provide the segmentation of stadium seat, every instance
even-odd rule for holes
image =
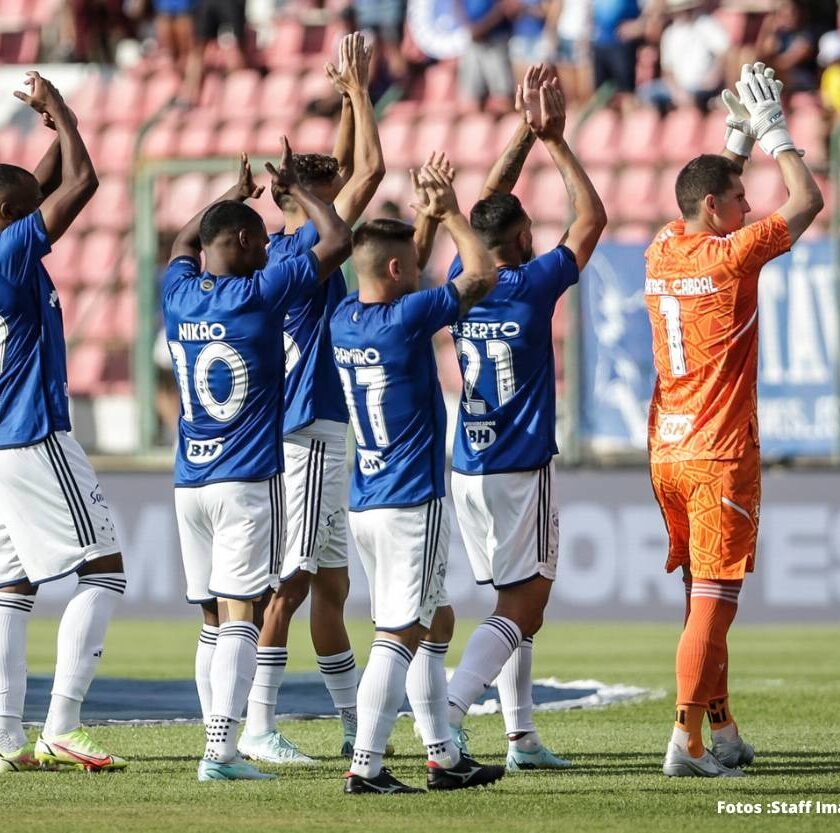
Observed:
[[[620,125],[620,135],[618,147],[618,161],[634,163],[645,163],[652,164],[660,158],[659,138],[662,127],[662,121],[657,111],[652,108],[639,108],[623,116]]]
[[[114,320],[114,336],[119,340],[129,344],[133,343],[136,337],[137,325],[137,296],[133,290],[123,290],[118,293],[116,297],[113,310]]]
[[[68,290],[77,284],[79,276],[80,237],[72,230],[63,236],[52,249],[51,253],[45,258],[43,262],[55,285],[60,292],[63,301],[65,294],[69,294]]]
[[[453,106],[457,100],[457,65],[455,61],[441,61],[426,68],[423,79],[422,100],[424,107],[428,112],[441,110],[452,111]]]
[[[659,182],[658,193],[659,221],[666,222],[675,219],[679,216],[679,210],[676,199],[675,189],[677,177],[684,164],[675,164],[662,169]]]
[[[123,256],[120,262],[119,269],[119,275],[121,284],[134,290],[137,278],[137,262],[136,255],[130,247]],[[168,257],[169,252],[165,252],[165,257]]]
[[[68,360],[68,373],[69,387],[71,395],[93,395],[104,391],[102,379],[105,370],[106,356],[105,349],[101,345],[84,342],[78,345],[69,351]]]
[[[216,155],[229,156],[239,156],[242,151],[251,152],[255,135],[257,131],[255,123],[250,118],[240,117],[221,126],[218,130],[215,149]]]
[[[145,136],[142,145],[142,154],[147,157],[156,158],[167,158],[176,155],[183,125],[183,120],[180,114],[175,112],[170,112],[154,125]]]
[[[548,168],[540,168],[530,174],[529,179],[529,197],[526,209],[535,223],[556,223],[561,222],[568,212],[568,197],[560,174],[556,169]]]
[[[769,215],[783,204],[787,197],[787,193],[782,180],[781,175],[775,165],[750,165],[745,171],[742,180],[744,184],[747,199],[752,209],[747,218],[748,222],[753,222]]]
[[[23,156],[20,165],[30,171],[34,170],[52,143],[55,138],[55,133],[43,127],[40,123],[36,123],[32,130],[23,136]]]
[[[208,192],[208,183],[205,173],[192,172],[177,177],[166,182],[156,212],[156,217],[160,227],[168,229],[180,229],[204,206],[208,204],[215,196],[211,198]]]
[[[408,209],[408,204],[414,201],[414,194],[407,168],[387,167],[386,174],[376,192],[376,206],[387,200],[395,202],[404,210]],[[412,216],[413,212],[408,210],[408,216]]]
[[[305,31],[304,25],[291,17],[285,17],[274,24],[270,42],[263,54],[268,67],[296,67],[300,65],[299,57],[303,54]]]
[[[136,127],[126,124],[115,123],[110,125],[99,135],[97,148],[89,147],[97,172],[101,174],[113,174],[128,175],[132,169],[136,137]]]
[[[412,144],[415,128],[413,120],[403,118],[401,114],[389,110],[387,118],[379,126],[379,132],[386,168],[390,170],[394,167],[407,168],[414,164],[414,157]]]
[[[24,143],[22,133],[15,127],[9,126],[0,129],[0,160],[7,163],[19,165],[23,163],[24,149]]]
[[[298,115],[299,85],[297,75],[288,71],[273,71],[262,82],[260,90],[259,112],[262,116],[274,119],[288,115]]]
[[[81,126],[91,125],[95,126],[103,123],[109,116],[106,106],[106,94],[107,86],[102,72],[91,72],[80,85],[68,98],[68,103],[77,116]]]
[[[222,76],[217,73],[206,73],[203,79],[199,99],[198,113],[203,115],[215,111],[224,89],[224,81]]]
[[[83,241],[79,263],[79,279],[84,285],[97,287],[113,282],[116,277],[116,271],[123,248],[123,241],[121,236],[113,232],[96,230],[86,235]]]
[[[580,130],[574,137],[574,146],[577,156],[585,163],[613,164],[618,161],[617,152],[618,117],[613,111],[604,109],[596,112],[585,121]]]
[[[96,228],[124,232],[131,226],[133,219],[133,206],[130,193],[128,179],[121,177],[112,176],[102,178],[97,191],[83,213],[88,215],[90,225]]]
[[[606,209],[609,216],[612,207],[615,182],[615,174],[611,166],[591,166],[587,167],[586,172]]]
[[[497,123],[494,135],[491,140],[494,143],[493,152],[494,159],[499,158],[513,135],[514,135],[522,120],[519,113],[513,112],[501,117]]]
[[[144,121],[155,115],[172,102],[176,96],[181,85],[181,78],[173,71],[162,70],[154,74],[146,81],[142,115]]]
[[[214,155],[218,127],[214,117],[206,113],[200,114],[196,113],[184,122],[179,138],[177,148],[179,157],[198,158]]]
[[[534,252],[538,255],[543,254],[557,247],[566,231],[566,227],[562,224],[557,222],[549,222],[537,224],[532,227],[533,243]]]
[[[138,125],[143,117],[143,103],[145,88],[143,80],[133,75],[125,73],[118,73],[111,81],[107,88],[105,95],[104,113],[109,124],[123,124]]]
[[[655,222],[659,217],[657,181],[656,171],[650,166],[638,167],[628,166],[619,173],[616,184],[614,220],[634,222]]]
[[[319,67],[311,70],[303,75],[299,81],[300,89],[300,99],[302,106],[317,100],[328,99],[337,99],[337,94],[331,82],[326,76],[323,69]]]
[[[696,107],[683,107],[669,113],[665,116],[661,131],[661,139],[659,143],[659,156],[665,162],[684,163],[701,153],[701,143],[703,134],[704,120],[703,116]]]
[[[40,44],[40,30],[36,28],[28,28],[20,30],[0,32],[0,64],[34,64],[37,60]]]
[[[486,171],[483,169],[467,169],[458,172],[454,184],[460,207],[465,215],[469,217],[469,212],[478,200],[484,183],[486,178]]]
[[[484,113],[473,113],[461,117],[455,125],[453,138],[450,146],[451,158],[455,166],[474,165],[490,167],[496,160],[494,136],[497,129],[497,121],[494,116]]]
[[[706,115],[702,126],[697,153],[704,153],[719,154],[723,149],[725,145],[725,135],[726,129],[724,117],[718,112],[714,112]],[[693,157],[686,155],[680,160],[674,161],[682,161],[684,165]],[[760,149],[757,153],[761,153]]]
[[[117,332],[116,328],[114,296],[110,291],[97,289],[83,289],[76,298],[76,323],[74,329],[74,335],[83,336],[85,342],[105,342],[111,340]]]
[[[71,334],[74,329],[77,315],[76,294],[69,289],[65,288],[64,290],[59,289],[60,304],[62,314],[63,330],[66,338]]]
[[[251,148],[254,155],[260,155],[272,157],[279,157],[280,147],[280,137],[285,134],[291,134],[296,120],[290,120],[264,121],[257,130],[253,139]],[[292,135],[290,142],[294,139]]]
[[[433,151],[446,150],[451,147],[451,142],[453,123],[451,115],[442,113],[429,113],[417,123],[410,153],[415,165],[421,164]]]
[[[263,197],[256,206],[266,225],[267,230],[269,234],[277,232],[283,228],[285,222],[283,214],[281,210],[274,202],[269,193]]]
[[[290,143],[294,151],[304,153],[331,153],[333,148],[336,134],[336,125],[332,120],[322,117],[310,117],[300,122]]]
[[[227,120],[234,120],[240,118],[253,119],[257,113],[257,107],[259,103],[261,78],[256,70],[242,69],[231,73],[225,80],[221,96],[215,102],[219,116]]]
[[[823,165],[827,162],[828,146],[828,139],[827,130],[821,111],[812,109],[800,109],[792,112],[787,119],[792,138],[797,146],[806,151],[805,159],[809,166]]]

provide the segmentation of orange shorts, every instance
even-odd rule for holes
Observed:
[[[737,460],[709,460],[705,459],[651,464],[651,476],[654,493],[662,511],[669,537],[669,553],[666,565],[667,572],[688,564],[694,578],[738,580],[754,569],[761,488],[759,449],[751,449]]]

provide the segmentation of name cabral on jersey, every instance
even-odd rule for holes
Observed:
[[[654,295],[693,296],[712,294],[718,291],[712,276],[705,276],[701,277],[687,277],[672,279],[664,279],[646,278],[645,283],[645,294]]]

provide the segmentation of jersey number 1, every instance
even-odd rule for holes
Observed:
[[[678,299],[672,296],[662,295],[660,299],[659,310],[665,320],[670,364],[672,377],[680,377],[686,375],[687,371],[684,352],[680,305]]]

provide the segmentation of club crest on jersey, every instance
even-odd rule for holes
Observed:
[[[670,414],[661,416],[659,423],[658,430],[660,440],[665,443],[674,443],[682,441],[692,430],[694,417],[691,415]]]
[[[197,440],[186,437],[186,454],[188,461],[194,464],[201,465],[209,463],[218,458],[221,454],[223,450],[225,438],[221,437],[208,440]]]
[[[359,468],[362,475],[370,475],[378,473],[382,471],[386,468],[386,463],[382,456],[382,452],[357,448],[359,460]]]
[[[471,447],[475,451],[481,451],[487,449],[495,443],[497,436],[493,427],[496,422],[475,422],[463,424],[466,432],[468,441]]]

